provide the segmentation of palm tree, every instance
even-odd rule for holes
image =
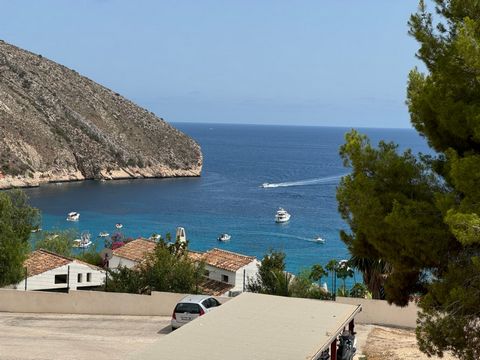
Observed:
[[[384,299],[383,287],[385,280],[392,269],[390,264],[383,260],[379,259],[361,258],[363,257],[352,256],[349,262],[351,266],[357,269],[361,272],[363,276],[363,280],[368,289],[371,293],[373,299]]]
[[[312,266],[311,271],[309,277],[309,279],[315,282],[318,282],[321,287],[321,278],[325,276],[328,276],[328,273],[320,264],[316,264]]]
[[[330,273],[332,277],[332,293],[335,297],[336,289],[336,273],[338,266],[338,262],[336,259],[332,259],[327,263],[326,268]]]

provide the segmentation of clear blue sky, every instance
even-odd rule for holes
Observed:
[[[418,44],[406,34],[409,15],[417,8],[417,0],[288,0],[245,0],[239,1],[217,0],[166,1],[144,0],[37,0],[23,1],[1,0],[0,39],[55,60],[116,91],[170,121],[253,123],[385,127],[410,127],[408,112],[404,103],[407,72],[419,62],[414,56]]]

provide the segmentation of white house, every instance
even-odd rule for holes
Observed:
[[[89,289],[102,286],[105,279],[105,271],[98,267],[79,260],[56,254],[46,250],[40,249],[30,253],[24,264],[26,270],[25,279],[13,287],[19,290],[40,290],[63,291],[81,289]]]
[[[244,291],[249,281],[256,279],[260,262],[255,257],[247,256],[232,252],[215,248],[204,253],[199,252],[189,251],[188,254],[190,259],[197,262],[202,261],[205,263],[205,277],[199,285],[203,292],[211,295],[220,296],[232,296]],[[109,261],[109,268],[114,269],[124,265],[128,268],[133,268],[140,263],[150,254],[155,250],[156,242],[149,240],[140,238],[127,243],[112,251],[112,257]]]
[[[156,244],[154,241],[141,238],[131,241],[120,247],[112,251],[112,257],[109,261],[109,269],[115,269],[119,267],[124,266],[128,268],[133,268],[141,262],[150,254],[155,250]]]
[[[245,291],[248,282],[257,278],[259,261],[255,257],[247,256],[232,252],[215,248],[202,254],[196,256],[199,260],[203,260],[205,264],[205,268],[206,272],[205,276],[212,280],[230,285],[230,288],[223,295],[235,295],[241,292]]]

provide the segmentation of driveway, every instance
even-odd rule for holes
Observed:
[[[101,360],[124,359],[127,355],[143,349],[171,331],[169,325],[170,317],[152,316],[121,316],[46,314],[4,313],[0,312],[0,360],[23,360],[40,359],[45,360],[56,359],[69,360],[74,359]]]

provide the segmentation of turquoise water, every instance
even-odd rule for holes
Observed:
[[[348,257],[348,252],[339,238],[339,229],[346,228],[337,211],[335,192],[340,177],[349,172],[343,166],[337,152],[347,128],[241,125],[197,124],[174,124],[200,143],[204,156],[204,170],[201,178],[128,180],[111,182],[90,181],[57,185],[53,184],[26,190],[33,205],[41,209],[43,216],[42,229],[62,229],[74,227],[80,231],[89,230],[99,249],[103,248],[103,240],[95,236],[101,231],[115,232],[115,224],[119,222],[124,225],[122,231],[126,237],[148,236],[154,233],[174,233],[177,226],[185,226],[191,249],[202,251],[217,247],[261,258],[269,248],[286,251],[288,271],[297,272],[316,263],[326,264],[332,258],[343,259]],[[429,152],[425,142],[413,130],[363,129],[375,142],[382,139],[398,142],[402,148],[410,147],[416,151]],[[276,210],[281,205],[293,215],[287,224],[277,224],[273,221]],[[64,221],[69,211],[81,212],[80,222],[76,223]],[[229,242],[221,243],[216,240],[219,234],[225,232],[233,236]],[[326,244],[318,244],[311,240],[318,235],[326,239]],[[261,183],[270,182],[274,187],[262,188]]]

